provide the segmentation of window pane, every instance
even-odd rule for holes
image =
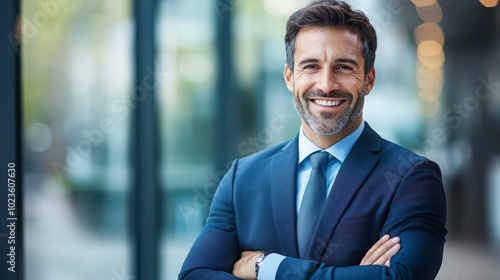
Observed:
[[[214,92],[215,75],[214,70],[214,1],[183,0],[160,1],[157,26],[158,52],[158,69],[162,74],[161,87],[158,93],[159,99],[162,158],[161,174],[164,194],[164,225],[161,256],[161,279],[176,279],[182,262],[193,239],[201,229],[204,223],[215,185],[211,180],[213,166]]]
[[[22,64],[24,152],[26,177],[25,206],[26,278],[36,280],[121,279],[130,274],[130,243],[128,238],[127,213],[127,198],[130,171],[128,157],[129,111],[131,104],[128,100],[131,90],[131,60],[132,20],[130,16],[130,0],[97,1],[59,1],[23,1],[22,12]]]

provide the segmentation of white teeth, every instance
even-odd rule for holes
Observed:
[[[315,103],[319,105],[326,106],[336,106],[340,104],[342,102],[339,100],[335,101],[327,100],[315,99],[314,102]]]

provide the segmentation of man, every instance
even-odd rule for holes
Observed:
[[[292,15],[288,21],[285,39],[287,58],[284,73],[286,85],[293,94],[296,108],[302,119],[302,126],[297,136],[290,141],[236,161],[221,182],[214,198],[207,223],[185,261],[178,279],[419,279],[434,279],[441,265],[444,242],[447,231],[445,227],[446,205],[439,167],[434,163],[380,137],[361,119],[365,95],[369,94],[375,82],[374,58],[377,43],[375,31],[364,14],[353,10],[347,3],[330,0],[315,1]]]

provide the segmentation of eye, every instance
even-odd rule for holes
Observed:
[[[317,65],[311,64],[307,65],[306,65],[302,68],[305,70],[311,70],[318,69]]]
[[[347,65],[341,65],[337,67],[338,70],[347,71],[352,71],[353,69],[353,68]]]

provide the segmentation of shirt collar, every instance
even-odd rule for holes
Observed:
[[[362,121],[360,126],[350,134],[341,140],[325,150],[336,158],[342,163],[344,161],[354,144],[360,136],[364,128],[364,121]],[[317,146],[306,137],[301,126],[299,136],[298,142],[299,152],[299,164],[306,158],[311,154],[322,149]]]

